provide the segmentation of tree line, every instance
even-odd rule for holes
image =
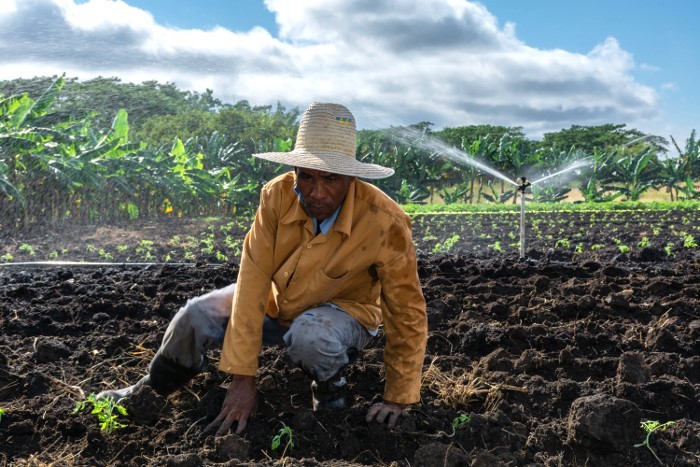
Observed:
[[[275,175],[289,169],[252,158],[255,152],[292,150],[301,110],[278,105],[255,106],[244,100],[232,104],[219,101],[210,89],[202,93],[179,90],[174,84],[151,81],[139,84],[123,83],[117,78],[98,78],[86,81],[61,76],[0,81],[0,228],[19,229],[38,223],[59,224],[65,222],[95,223],[167,216],[193,217],[248,212],[257,204],[259,186]],[[676,141],[630,129],[623,124],[577,126],[544,135],[541,141],[529,140],[520,127],[480,125],[433,130],[431,122],[420,122],[408,127],[358,131],[358,159],[396,168],[396,176],[375,182],[399,203],[458,203],[515,202],[515,186],[434,148],[446,147],[475,159],[514,179],[527,172],[545,175],[575,161],[588,160],[590,165],[572,181],[549,183],[531,192],[537,201],[561,201],[576,186],[586,201],[636,200],[649,189],[666,189],[672,199],[698,199],[698,141],[693,130],[682,151]],[[399,130],[411,130],[414,139],[398,138]]]

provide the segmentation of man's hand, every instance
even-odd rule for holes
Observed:
[[[408,414],[407,405],[388,401],[383,401],[372,405],[368,411],[366,418],[368,423],[375,419],[379,423],[384,423],[388,415],[389,417],[387,425],[389,428],[393,428],[401,415],[405,416]]]
[[[234,375],[228,388],[222,407],[220,414],[205,428],[204,432],[206,433],[216,428],[217,425],[221,424],[215,434],[217,436],[226,434],[234,421],[238,422],[236,433],[241,434],[246,427],[248,419],[255,409],[257,400],[256,383],[255,376]]]

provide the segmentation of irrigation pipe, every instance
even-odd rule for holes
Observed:
[[[16,262],[0,263],[0,268],[5,267],[51,267],[55,266],[78,267],[137,267],[160,266],[174,266],[197,267],[203,266],[214,267],[220,267],[224,265],[220,263],[204,263],[200,264],[196,263],[170,262],[91,262],[69,261],[37,261],[35,262]]]

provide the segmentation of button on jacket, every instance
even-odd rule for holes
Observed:
[[[426,306],[417,272],[417,262],[411,235],[410,219],[396,203],[376,187],[357,179],[351,183],[337,219],[327,234],[315,235],[312,220],[305,211],[294,189],[295,176],[293,171],[269,181],[261,191],[260,202],[253,225],[245,238],[231,317],[227,330],[219,367],[222,371],[242,375],[255,375],[258,367],[258,356],[262,343],[262,326],[265,314],[288,323],[306,310],[325,303],[334,304],[350,314],[369,330],[375,330],[383,322],[386,339],[384,362],[386,373],[385,400],[407,404],[419,401],[421,373],[427,338]]]

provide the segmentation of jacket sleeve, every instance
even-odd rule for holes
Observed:
[[[270,190],[263,188],[259,205],[254,222],[244,241],[235,295],[233,299],[232,312],[226,332],[219,367],[220,371],[241,375],[255,375],[258,368],[258,357],[262,344],[262,330],[263,322],[271,296],[271,279],[273,272],[273,251],[277,225],[277,217],[273,208],[274,200],[270,199]]]
[[[387,259],[381,262],[377,270],[381,281],[381,302],[386,342],[384,361],[386,376],[384,400],[406,404],[419,402],[422,370],[427,340],[427,328],[426,305],[418,276],[416,256],[411,236],[410,221],[407,216],[404,220],[396,220],[389,230],[384,251],[381,255]]]

